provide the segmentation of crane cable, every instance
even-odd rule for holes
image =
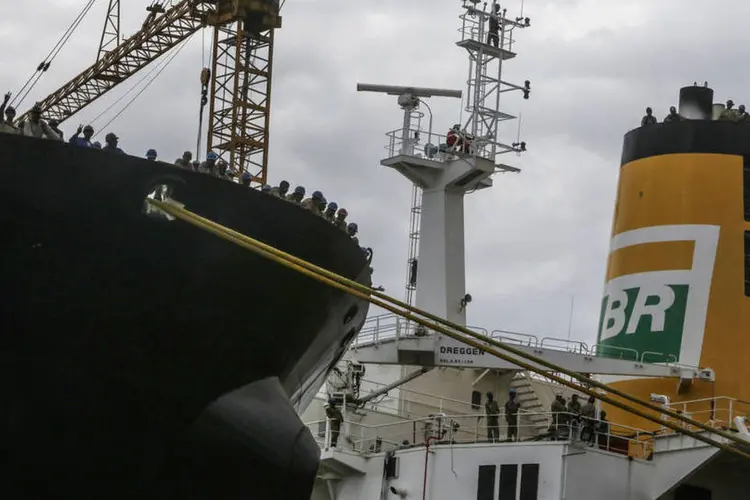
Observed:
[[[15,107],[19,107],[38,82],[41,77],[49,68],[54,60],[71,37],[97,0],[88,0],[88,2],[55,45],[50,51],[34,72],[29,78],[13,100],[11,102]]]
[[[463,343],[516,365],[524,369],[544,376],[560,384],[596,398],[611,405],[720,449],[750,460],[750,453],[746,452],[679,426],[671,421],[661,419],[604,394],[598,393],[586,386],[573,383],[553,373],[549,373],[531,364],[512,357],[486,344],[508,351],[564,374],[616,395],[622,394],[631,401],[729,440],[735,443],[746,446],[748,442],[729,433],[716,429],[672,411],[643,401],[536,357],[528,354],[418,309],[404,303],[347,278],[343,277],[211,221],[171,203],[148,199],[149,203],[166,213],[282,265],[396,314]],[[457,331],[464,333],[471,338],[460,335]],[[422,318],[433,318],[434,323]],[[397,305],[407,311],[400,310]]]

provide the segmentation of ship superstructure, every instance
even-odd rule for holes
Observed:
[[[669,500],[746,498],[750,493],[743,478],[750,468],[746,459],[698,440],[710,433],[663,415],[661,425],[624,414],[596,401],[595,433],[586,435],[582,421],[570,417],[568,425],[549,410],[556,394],[569,400],[575,392],[536,374],[395,315],[370,317],[327,390],[303,416],[321,446],[321,464],[313,499],[454,499],[459,498],[533,500],[665,499]],[[492,174],[519,171],[499,161],[502,153],[525,151],[525,143],[504,144],[497,139],[497,123],[512,116],[499,111],[499,96],[504,87],[528,93],[530,82],[517,86],[501,81],[503,63],[515,57],[513,31],[530,26],[528,18],[509,19],[500,11],[498,48],[484,30],[493,8],[472,3],[463,5],[459,46],[469,52],[470,74],[465,100],[469,119],[458,129],[468,148],[432,131],[415,130],[412,118],[420,100],[446,91],[408,87],[379,88],[398,97],[404,112],[404,126],[389,134],[389,155],[380,164],[397,170],[414,183],[417,223],[411,223],[410,239],[419,252],[410,252],[407,298],[419,308],[465,326],[466,305],[472,300],[464,288],[463,195],[492,185]],[[692,353],[691,362],[678,357],[674,347],[652,342],[639,347],[600,337],[595,345],[484,326],[470,329],[569,371],[623,384],[641,384],[640,397],[714,428],[729,431],[715,443],[745,450],[747,408],[737,392],[705,394],[709,387],[728,387],[714,359]],[[623,166],[646,176],[642,189],[622,178],[613,241],[618,240],[618,220],[639,209],[635,203],[665,203],[680,196],[681,182],[692,182],[692,175],[669,175],[671,187],[649,184],[658,168],[645,163],[673,161],[678,172],[679,158],[660,155],[720,153],[737,155],[711,186],[736,186],[735,194],[741,192],[744,153],[750,152],[750,125],[712,122],[710,112],[695,116],[692,108],[706,109],[706,90],[683,89],[680,113],[691,118],[675,125],[661,124],[634,130],[626,138]],[[660,319],[658,308],[669,309],[672,304],[653,302],[668,293],[644,287],[642,300],[612,305],[612,279],[652,268],[660,253],[641,248],[633,255],[617,256],[643,265],[621,267],[611,259],[601,331],[613,330],[619,307],[655,327]],[[510,439],[504,413],[500,418],[500,440],[489,439],[485,412],[486,394],[491,391],[502,406],[512,389],[521,405],[518,439]],[[731,239],[723,256],[735,271],[741,265],[742,213],[731,216]],[[715,309],[742,307],[741,278],[725,286],[737,296],[728,302],[703,297]],[[341,407],[343,419],[336,439],[322,405],[330,398]],[[675,210],[699,225],[710,216],[676,203]],[[705,151],[707,139],[727,134],[737,143],[726,151],[719,151],[720,139]],[[701,305],[693,301],[682,308],[685,316],[701,314]],[[742,203],[732,198],[714,219],[718,220]],[[702,262],[705,246],[691,246],[693,261]],[[674,228],[669,241],[696,241]],[[740,329],[749,321],[738,313],[731,321]],[[697,157],[687,162],[696,170],[707,164]],[[645,187],[651,189],[649,201],[638,202]],[[498,97],[487,98],[494,81]]]

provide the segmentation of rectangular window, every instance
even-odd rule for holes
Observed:
[[[520,495],[519,500],[537,500],[538,496],[539,468],[539,464],[523,464],[521,470],[521,476]]]
[[[326,427],[326,421],[321,421],[319,422],[318,423],[317,436],[320,437],[325,437]]]
[[[746,296],[750,297],[750,231],[745,231],[744,236],[744,288]]]
[[[485,465],[479,466],[477,494],[477,500],[494,500],[495,481],[496,469],[496,465]]]
[[[675,490],[674,497],[675,500],[712,500],[712,492],[709,490],[704,488],[688,485],[681,485]]]
[[[517,464],[504,464],[506,465],[501,465],[499,487],[499,493],[498,500],[517,500],[516,497],[517,482],[518,468]]]

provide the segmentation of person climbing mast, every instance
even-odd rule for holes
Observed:
[[[492,45],[497,48],[499,47],[499,42],[500,12],[500,6],[497,2],[494,5],[494,11],[490,14],[489,19],[489,28],[487,38],[487,44]]]

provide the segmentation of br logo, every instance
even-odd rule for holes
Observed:
[[[639,255],[640,262],[623,262],[628,254],[623,252],[611,258],[610,267],[636,271],[629,274],[615,275],[605,286],[598,334],[599,354],[603,356],[630,359],[637,355],[639,359],[646,353],[644,360],[652,362],[674,360],[691,365],[698,365],[706,320],[720,226],[700,225],[651,226],[621,233],[612,238],[610,255],[622,249],[650,243],[650,253]],[[685,242],[693,245],[690,268],[652,270],[653,263],[648,261],[648,255],[666,252],[654,261],[670,262],[668,242]],[[645,268],[649,271],[637,272]]]

